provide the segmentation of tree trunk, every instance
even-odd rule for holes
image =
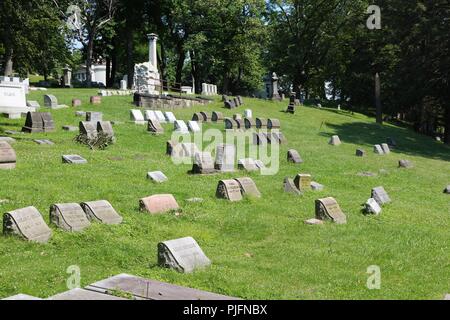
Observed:
[[[444,128],[445,126],[444,137],[444,143],[450,145],[450,105],[447,105],[447,109],[446,107],[444,118],[445,116],[445,123]]]
[[[94,44],[94,39],[96,32],[96,27],[94,26],[89,34],[88,39],[87,53],[86,66],[86,79],[87,87],[91,87],[92,85],[92,77],[91,73],[92,65],[93,54]]]
[[[7,48],[6,50],[5,59],[5,63],[4,76],[12,76],[13,74],[13,49],[11,48]]]
[[[116,43],[114,40],[114,48],[112,52],[111,63],[112,63],[111,70],[111,86],[113,85],[116,78],[117,68],[117,56]]]
[[[379,124],[383,124],[382,110],[381,99],[381,88],[380,77],[378,73],[376,73],[375,78],[375,94],[376,114],[376,122]]]
[[[110,57],[106,57],[106,87],[111,88],[113,86],[111,82],[111,59]]]
[[[193,86],[194,93],[197,94],[199,93],[199,87],[200,83],[199,82],[198,69],[195,56],[195,52],[192,50],[190,51],[191,65],[191,73],[194,80]]]
[[[126,40],[126,62],[127,68],[128,84],[129,88],[132,88],[134,83],[134,50],[133,35],[133,31],[131,27],[131,20],[130,22],[128,17],[127,19],[127,23]]]
[[[175,87],[180,89],[181,87],[182,77],[182,73],[184,65],[184,62],[186,58],[186,53],[183,49],[183,44],[184,43],[180,42],[177,47],[178,52],[179,56],[178,55],[178,60],[176,68],[176,83]]]

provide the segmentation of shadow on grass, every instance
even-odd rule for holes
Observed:
[[[450,147],[434,140],[430,137],[418,134],[410,130],[404,128],[389,126],[381,126],[375,123],[353,122],[354,123],[336,124],[327,123],[327,127],[335,131],[340,137],[342,141],[360,145],[366,144],[371,146],[387,142],[388,137],[393,138],[397,145],[394,150],[414,156],[419,156],[446,161],[450,161]],[[322,132],[321,135],[329,137],[332,134]]]

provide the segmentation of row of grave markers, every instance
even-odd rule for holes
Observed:
[[[224,103],[224,107],[228,109],[233,109],[238,107],[244,105],[244,104],[243,100],[241,96],[237,96],[237,97],[231,99],[229,98],[225,95],[222,96],[222,100]]]

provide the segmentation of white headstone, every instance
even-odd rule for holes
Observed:
[[[173,123],[177,120],[175,116],[172,112],[165,112],[164,114],[165,118],[168,123]]]
[[[380,214],[382,210],[380,206],[376,200],[372,198],[371,198],[369,199],[368,199],[365,205],[365,211],[372,214],[379,215]]]
[[[155,110],[155,115],[156,115],[159,122],[162,123],[166,123],[166,119],[163,113],[162,112],[162,111],[157,110],[156,112]]]
[[[155,113],[155,111],[151,110],[145,110],[144,115],[145,120],[158,120],[158,118]]]
[[[121,90],[127,90],[127,81],[125,80],[121,80],[120,82],[120,86]]]
[[[130,117],[132,121],[134,121],[135,124],[144,125],[146,124],[146,122],[143,115],[141,111],[137,109],[132,109],[130,112]]]
[[[182,120],[176,120],[174,124],[174,129],[176,132],[183,133],[189,133],[188,127],[187,127],[186,123]]]
[[[247,118],[253,118],[252,111],[253,110],[247,109],[244,111],[244,116]]]
[[[195,132],[200,132],[201,130],[199,125],[198,122],[194,121],[189,121],[188,123],[188,127],[190,131]]]

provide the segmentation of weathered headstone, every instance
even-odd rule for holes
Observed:
[[[242,159],[238,160],[238,168],[242,170],[251,171],[258,171],[259,169],[256,165],[254,159],[250,158],[245,158],[247,159]]]
[[[384,155],[384,152],[381,146],[382,145],[376,144],[378,145],[374,145],[374,153],[381,155]]]
[[[164,130],[160,123],[157,119],[149,119],[148,122],[148,131],[155,134],[160,134],[164,133]]]
[[[41,115],[43,123],[43,131],[46,132],[52,132],[55,130],[55,126],[51,113],[47,112],[42,112]]]
[[[202,115],[203,122],[210,122],[211,119],[210,115],[206,112],[202,111],[201,113],[200,111],[201,117]]]
[[[315,204],[316,218],[320,220],[330,220],[338,224],[345,224],[347,221],[345,214],[342,211],[339,205],[335,199],[331,197],[316,200]]]
[[[164,115],[162,111],[158,110],[157,111],[156,109],[155,114],[157,117],[160,123],[166,123],[166,120]]]
[[[450,194],[450,185],[449,185],[444,189],[444,193],[446,194]]]
[[[341,144],[341,140],[340,140],[339,136],[335,135],[333,135],[330,140],[329,144],[335,146],[339,145]]]
[[[154,110],[145,110],[144,113],[144,118],[146,121],[151,120],[157,120],[159,121],[157,116],[156,115]]]
[[[43,132],[44,130],[43,120],[41,114],[38,112],[28,112],[26,118],[25,124],[23,128],[22,127],[22,132],[31,133],[36,133]]]
[[[234,121],[237,129],[245,129],[245,127],[244,120],[242,119],[235,119]]]
[[[252,118],[247,118],[247,116],[244,120],[245,128],[248,129],[255,128],[256,126],[256,121]]]
[[[153,172],[148,172],[147,177],[153,181],[158,183],[162,183],[167,181],[168,179],[166,175],[163,172],[159,171],[155,171]]]
[[[232,144],[219,144],[216,148],[215,170],[216,169],[222,172],[230,172],[234,171],[235,164],[236,150],[234,145]]]
[[[307,174],[299,174],[295,177],[294,182],[296,187],[302,192],[308,191],[312,189],[311,186],[312,179],[311,175]]]
[[[211,118],[212,122],[218,122],[223,121],[224,118],[222,113],[220,112],[214,111]]]
[[[248,196],[255,197],[261,197],[261,194],[256,185],[252,179],[247,177],[243,177],[245,178],[239,178],[235,179],[239,184],[241,189],[241,193]]]
[[[384,205],[384,204],[392,202],[391,201],[391,200],[384,188],[381,186],[379,187],[373,188],[371,193],[371,197],[377,201],[380,206]]]
[[[244,110],[244,117],[247,118],[253,118],[253,115],[252,110],[248,109]]]
[[[261,132],[254,132],[253,135],[253,144],[258,145],[263,145],[267,144],[267,139],[266,135],[265,135]]]
[[[194,121],[188,121],[188,127],[189,131],[196,133],[194,132],[200,132],[201,130],[200,126],[199,126],[198,122]]]
[[[63,155],[62,158],[63,163],[72,164],[86,164],[87,162],[87,160],[78,155]]]
[[[299,164],[303,163],[303,161],[299,154],[297,150],[291,149],[289,149],[287,155],[287,161],[290,162],[297,164]]]
[[[90,222],[86,215],[86,214],[78,203],[68,203],[64,204],[55,204],[50,207],[50,221],[56,225],[57,227],[67,231],[74,232],[81,231],[90,226]]]
[[[141,111],[136,109],[132,109],[134,110],[130,110],[130,117],[131,121],[132,121],[136,124],[141,125],[145,125],[145,123],[146,123],[143,115]]]
[[[53,109],[57,109],[58,107],[58,103],[57,98],[53,95],[44,95],[44,103],[45,107],[47,107]]]
[[[17,159],[16,154],[14,150],[10,145],[9,143],[4,141],[0,141],[0,170],[5,169],[13,169],[16,167],[16,163]]]
[[[201,113],[199,111],[198,113],[194,113],[193,118],[192,116],[192,121],[201,122],[203,122],[203,117]]]
[[[323,185],[318,183],[319,182],[312,181],[311,184],[311,189],[314,191],[323,191],[324,187]]]
[[[108,201],[104,200],[98,200],[100,201],[85,202],[81,203],[81,207],[82,207],[87,216],[90,221],[97,221],[105,224],[112,225],[116,225],[122,223],[123,219],[112,206]]]
[[[101,112],[86,112],[86,121],[90,122],[94,122],[103,121],[103,113]]]
[[[140,199],[140,210],[148,212],[151,214],[155,214],[164,213],[171,211],[178,211],[180,208],[175,199],[173,195],[169,194],[160,194],[158,195],[154,195],[144,198]]]
[[[360,157],[364,157],[366,156],[366,152],[365,151],[361,149],[357,149],[356,152],[356,156]]]
[[[102,97],[100,96],[91,96],[90,99],[90,103],[94,105],[97,105],[102,103]]]
[[[233,129],[233,128],[235,125],[235,121],[233,119],[229,118],[226,118],[224,119],[225,129]]]
[[[268,121],[266,119],[260,118],[256,118],[256,128],[260,129],[264,129],[267,128]]]
[[[166,144],[166,155],[172,156],[173,155],[179,157],[179,155],[174,155],[175,148],[178,144],[177,142],[169,140]]]
[[[158,244],[158,264],[163,267],[170,268],[182,273],[190,273],[197,269],[207,267],[211,265],[211,261],[206,256],[195,240],[191,237],[187,237],[185,238],[165,241]]]
[[[277,119],[268,119],[267,122],[267,129],[271,130],[274,129],[280,129],[280,121]]]
[[[177,120],[174,124],[174,130],[179,133],[186,134],[190,133],[189,132],[189,130],[186,124],[183,120]]]
[[[211,153],[207,152],[197,152],[194,157],[194,161],[192,171],[192,173],[197,174],[210,174],[215,172],[216,171],[214,167],[215,165],[211,155]]]
[[[35,242],[46,243],[51,238],[52,232],[50,228],[48,227],[39,211],[34,207],[29,207],[20,209],[8,212],[4,215],[3,222],[3,234],[14,234],[26,240]]]
[[[399,163],[399,167],[402,168],[413,168],[413,165],[411,161],[407,160],[400,160]]]
[[[383,143],[381,146],[384,153],[385,154],[390,154],[390,149],[387,143]]]
[[[223,180],[219,181],[218,186],[216,192],[216,197],[229,200],[232,201],[238,201],[242,200],[242,197],[241,188],[239,184],[236,180]]]
[[[79,124],[79,130],[80,134],[85,135],[86,135],[88,139],[92,139],[96,138],[98,133],[96,124],[93,122],[81,121]]]
[[[72,107],[78,107],[82,106],[82,101],[79,99],[72,99]]]
[[[380,206],[376,200],[372,198],[368,199],[364,206],[364,211],[370,214],[380,215],[378,214],[380,214],[382,210]]]
[[[27,101],[27,107],[34,109],[34,111],[35,111],[40,108],[40,104],[36,101]]]
[[[296,187],[294,182],[293,179],[286,177],[284,180],[284,192],[288,193],[292,193],[297,195],[301,195],[302,194],[298,188]]]
[[[175,116],[172,112],[165,112],[164,114],[165,118],[168,123],[173,123],[177,120]]]
[[[98,121],[97,124],[97,129],[98,133],[102,133],[108,137],[113,138],[115,137],[114,130],[113,130],[111,122],[107,121]]]

